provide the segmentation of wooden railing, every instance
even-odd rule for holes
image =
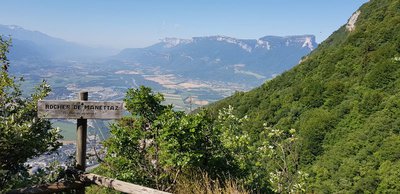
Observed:
[[[79,179],[73,182],[62,182],[50,184],[36,186],[13,190],[8,192],[7,194],[40,194],[55,193],[73,190],[81,190],[90,185],[94,184],[112,189],[118,191],[131,194],[168,194],[168,192],[161,191],[154,189],[134,184],[125,182],[118,180],[90,173],[88,174],[82,174]]]

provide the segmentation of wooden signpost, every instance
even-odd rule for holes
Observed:
[[[40,118],[65,119],[77,119],[77,134],[76,147],[77,145],[76,160],[77,160],[76,165],[77,169],[85,171],[86,157],[86,150],[87,128],[87,119],[120,119],[123,115],[123,102],[121,101],[102,102],[96,101],[88,101],[88,92],[79,92],[79,100],[74,101],[56,100],[44,100],[38,101],[38,115]]]
[[[123,102],[119,102],[113,101],[109,102],[91,101],[87,101],[87,98],[81,98],[80,101],[72,101],[50,100],[43,100],[38,102],[38,109],[39,117],[43,118],[62,119],[118,119],[122,117],[123,111]],[[81,97],[85,97],[83,92],[81,93]]]
[[[86,165],[86,150],[87,128],[87,119],[118,119],[123,117],[123,102],[117,101],[104,102],[94,101],[88,101],[88,92],[79,92],[79,99],[74,101],[52,100],[46,100],[38,101],[38,115],[40,118],[59,119],[77,119],[76,163],[76,167],[78,170],[85,171]],[[114,179],[93,174],[84,174],[80,175],[80,179],[72,183],[58,183],[47,185],[37,186],[14,190],[8,193],[50,193],[68,191],[74,188],[77,194],[85,194],[85,183],[89,183],[107,187],[115,190],[127,193],[165,194],[169,194],[169,193],[129,183],[124,182]]]
[[[40,118],[77,119],[77,128],[76,151],[76,168],[79,170],[85,171],[86,165],[86,151],[87,129],[87,119],[120,119],[123,115],[123,102],[115,101],[110,102],[88,101],[88,92],[79,92],[79,100],[75,101],[47,100],[43,100],[38,102],[38,115]],[[78,190],[77,193],[84,193],[84,189],[82,190]]]

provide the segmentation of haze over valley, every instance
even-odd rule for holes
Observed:
[[[128,88],[133,88],[143,85],[149,86],[164,94],[168,103],[173,104],[176,109],[186,111],[202,106],[231,95],[234,91],[246,91],[258,86],[267,80],[272,78],[295,65],[306,55],[318,46],[313,35],[302,35],[281,37],[275,36],[267,36],[257,39],[243,40],[225,36],[215,36],[195,37],[191,39],[166,38],[151,46],[143,48],[128,48],[121,51],[93,48],[51,37],[41,32],[31,31],[18,26],[12,26],[0,25],[0,34],[11,35],[13,43],[9,57],[12,61],[13,65],[12,71],[18,76],[23,76],[25,80],[24,85],[28,92],[32,87],[43,79],[47,80],[52,87],[53,93],[47,98],[58,99],[75,99],[78,91],[85,90],[89,91],[90,98],[94,100],[121,100]]]

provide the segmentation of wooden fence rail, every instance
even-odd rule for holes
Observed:
[[[161,191],[154,189],[133,184],[105,177],[94,174],[87,174],[83,175],[85,181],[93,183],[97,185],[98,185],[110,188],[120,192],[136,194],[168,194],[167,192]]]
[[[30,187],[25,188],[21,189],[16,189],[9,192],[6,194],[44,194],[61,192],[76,189],[81,189],[92,184],[94,184],[112,189],[118,191],[131,194],[170,194],[167,192],[161,191],[154,189],[134,184],[125,182],[119,180],[106,177],[90,173],[88,174],[84,174],[80,176],[81,181],[69,182],[64,182],[49,184]]]
[[[80,189],[85,187],[86,186],[84,182],[78,181],[74,181],[76,182],[61,182],[49,184],[47,184],[35,186],[24,188],[12,190],[6,193],[9,194],[47,194],[61,192],[67,191],[75,189]]]

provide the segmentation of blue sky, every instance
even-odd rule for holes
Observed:
[[[52,36],[79,43],[93,46],[114,47],[112,48],[144,47],[155,43],[165,37],[189,38],[199,36],[222,35],[247,39],[256,39],[268,35],[277,35],[281,36],[292,35],[315,34],[318,42],[323,41],[334,31],[347,22],[352,13],[369,0],[221,0],[104,0],[0,0],[1,9],[0,16],[0,24],[13,25],[18,25],[27,29],[40,31]]]

